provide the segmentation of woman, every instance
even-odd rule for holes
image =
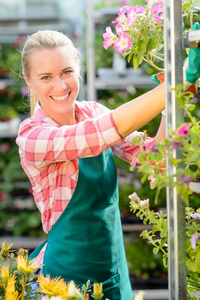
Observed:
[[[22,165],[32,184],[34,197],[41,214],[44,231],[48,234],[48,241],[36,249],[31,256],[43,263],[42,271],[44,275],[50,274],[51,278],[60,276],[67,281],[74,280],[77,285],[82,285],[88,280],[103,283],[103,290],[105,298],[127,300],[132,299],[132,293],[125,255],[118,203],[118,191],[116,169],[112,152],[130,163],[135,155],[139,155],[139,149],[137,145],[129,146],[133,137],[143,134],[136,131],[164,110],[164,88],[163,84],[144,95],[121,106],[112,111],[94,101],[76,101],[79,90],[80,72],[79,52],[68,38],[61,33],[53,31],[39,31],[28,38],[22,52],[22,66],[24,78],[31,91],[31,97],[33,116],[22,122],[16,142],[19,146],[19,152]],[[164,124],[163,117],[157,135],[158,140],[162,140],[164,136]],[[152,139],[147,138],[147,142]]]

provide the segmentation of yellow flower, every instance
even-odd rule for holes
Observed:
[[[5,300],[17,300],[21,297],[19,296],[18,298],[18,291],[15,290],[15,285],[16,279],[15,281],[15,277],[14,275],[12,276],[8,279],[8,281],[5,291]]]
[[[64,280],[59,277],[57,278],[51,279],[49,275],[46,277],[42,274],[41,273],[38,279],[39,287],[39,292],[43,293],[49,296],[59,296],[62,298],[67,298],[68,294],[68,284],[66,284]]]
[[[7,282],[9,277],[9,268],[5,266],[6,267],[2,267],[1,270],[1,278],[2,282],[4,285],[8,283]]]
[[[196,211],[196,212],[200,214],[200,209],[199,207]]]
[[[30,273],[36,270],[41,267],[41,264],[38,264],[34,259],[30,260],[27,256],[19,255],[18,255],[16,259],[17,261],[17,268],[21,275],[25,275],[26,276],[30,275]]]
[[[102,295],[102,283],[98,284],[99,283],[94,283],[93,288],[93,293],[95,297],[101,297]]]
[[[2,243],[1,256],[9,258],[7,257],[10,257],[10,248],[11,248],[13,244],[12,243],[8,243],[5,241]]]

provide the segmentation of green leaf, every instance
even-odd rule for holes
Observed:
[[[159,250],[159,248],[153,248],[153,252],[155,255],[158,254]]]
[[[139,65],[139,59],[138,55],[134,55],[133,58],[133,66],[135,71],[136,71]]]

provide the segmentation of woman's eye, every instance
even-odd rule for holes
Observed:
[[[72,73],[72,70],[67,70],[63,72],[63,74],[68,75]]]
[[[43,80],[47,80],[51,77],[49,76],[44,76],[40,79]]]

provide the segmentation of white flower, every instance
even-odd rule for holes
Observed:
[[[68,291],[68,296],[71,297],[75,297],[80,296],[80,293],[75,284],[73,280],[71,282],[70,280]]]
[[[195,251],[196,247],[196,242],[200,240],[200,235],[198,233],[194,233],[196,234],[193,234],[190,240],[192,249],[194,249]]]
[[[196,212],[192,214],[191,213],[191,217],[194,219],[200,220],[200,214]]]
[[[134,191],[134,193],[128,196],[128,198],[137,203],[138,201],[139,203],[140,199],[136,193]]]
[[[149,208],[149,199],[145,199],[147,200],[140,201],[140,203],[141,207],[145,208]]]
[[[143,291],[139,291],[139,292],[134,298],[134,300],[143,300],[143,297],[145,293]]]

